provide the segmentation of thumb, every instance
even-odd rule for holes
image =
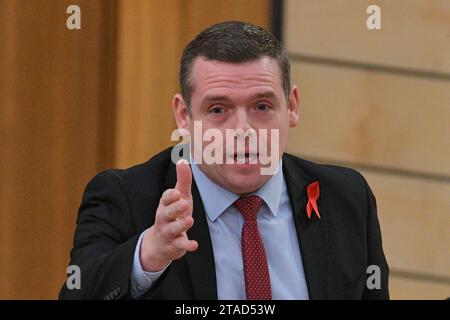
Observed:
[[[185,198],[190,199],[191,197],[191,191],[192,175],[189,163],[186,160],[182,159],[177,162],[176,166],[177,178],[177,183],[175,187],[177,189],[178,189]]]

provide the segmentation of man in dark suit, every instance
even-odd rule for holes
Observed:
[[[364,178],[354,170],[317,164],[284,153],[289,127],[297,126],[299,107],[298,88],[290,85],[290,67],[285,51],[270,33],[254,25],[238,22],[226,22],[206,28],[184,50],[180,68],[181,93],[174,96],[172,105],[178,128],[191,134],[191,144],[182,145],[183,156],[191,162],[177,161],[178,149],[169,148],[143,164],[124,170],[108,170],[96,176],[87,186],[79,212],[70,263],[79,266],[81,271],[81,289],[62,287],[60,297],[64,299],[377,299],[388,299],[388,267],[384,256],[374,196]],[[226,148],[223,154],[216,149],[211,159],[204,159],[213,133],[215,146]],[[211,134],[205,139],[195,139],[199,123],[201,134]],[[273,168],[270,174],[262,174],[268,166]],[[257,137],[256,147],[248,141]],[[231,140],[235,143],[231,149],[226,147]],[[271,154],[270,163],[262,155]],[[229,137],[227,130],[235,130],[233,135]],[[261,130],[269,130],[269,135],[263,135]],[[245,144],[236,143],[241,137]]]

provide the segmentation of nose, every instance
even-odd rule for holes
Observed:
[[[235,124],[234,129],[241,129],[245,131],[249,130],[247,129],[252,129],[252,127],[249,121],[249,119],[246,108],[240,107],[238,107],[236,113]]]
[[[237,144],[237,149],[254,150],[257,148],[256,143],[257,145],[256,138],[256,130],[252,126],[249,116],[245,107],[240,107],[236,109],[235,117],[234,130],[234,137]]]

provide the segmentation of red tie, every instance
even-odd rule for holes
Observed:
[[[272,298],[269,272],[265,249],[258,229],[257,220],[257,214],[263,203],[261,198],[257,196],[240,197],[233,205],[240,211],[244,219],[241,242],[243,259],[245,282],[247,300],[271,300]]]

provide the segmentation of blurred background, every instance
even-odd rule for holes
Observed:
[[[115,167],[127,167],[144,161],[171,144],[170,135],[175,126],[170,107],[173,94],[178,91],[178,65],[182,50],[189,40],[206,26],[225,20],[245,20],[265,27],[282,40],[290,55],[293,81],[300,88],[301,116],[299,127],[291,131],[288,151],[309,160],[352,167],[362,172],[376,194],[385,252],[391,269],[390,290],[392,299],[446,299],[450,294],[450,0],[320,0],[34,0],[26,1],[0,0],[0,299],[55,299],[65,279],[78,208],[85,185],[100,170]],[[381,7],[381,31],[366,28],[367,8],[371,3]],[[81,30],[66,29],[67,6],[77,4],[81,10]]]

